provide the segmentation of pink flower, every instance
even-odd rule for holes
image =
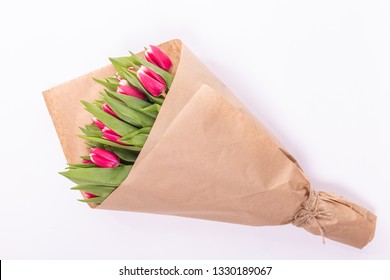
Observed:
[[[92,162],[98,166],[104,168],[114,168],[118,166],[120,162],[119,157],[112,152],[106,150],[101,148],[91,148],[90,151],[89,155],[91,159]]]
[[[94,164],[91,160],[83,159],[82,158],[82,163],[85,164]]]
[[[118,140],[123,136],[121,136],[114,131],[108,128],[109,127],[104,127],[102,130],[103,138],[114,142],[118,142]]]
[[[107,103],[103,103],[102,107],[103,111],[119,119],[119,117],[117,115],[110,107]]]
[[[95,125],[100,129],[103,129],[105,126],[102,122],[95,117],[92,117],[92,120]]]
[[[171,60],[166,53],[165,53],[160,49],[156,46],[150,45],[145,52],[145,56],[146,60],[163,69],[169,72],[172,68],[173,65]]]
[[[115,75],[116,79],[117,77],[118,82],[119,82],[124,79],[118,74],[118,71]]]
[[[165,82],[160,76],[150,69],[144,66],[141,66],[137,72],[137,76],[140,81],[147,91],[154,96],[159,96],[166,90],[166,86]]]
[[[117,93],[126,95],[138,98],[144,100],[146,100],[146,98],[145,94],[136,88],[129,85],[126,80],[122,80],[118,83],[120,84],[117,89]],[[125,83],[121,83],[124,81],[128,84],[127,85]]]
[[[84,192],[85,197],[88,199],[98,197],[97,195],[87,192]]]
[[[129,86],[129,85],[128,81],[124,79],[120,79],[120,81],[118,78],[119,85],[122,86]]]

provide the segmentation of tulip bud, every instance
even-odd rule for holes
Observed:
[[[118,166],[120,162],[119,161],[119,157],[112,152],[106,150],[101,148],[91,148],[90,151],[89,155],[91,159],[92,162],[98,166],[104,168],[114,168]]]
[[[157,74],[152,70],[144,66],[141,66],[137,72],[137,76],[140,81],[147,91],[154,96],[158,97],[159,96],[166,90],[166,85],[164,80]]]
[[[92,117],[92,120],[95,125],[100,129],[102,130],[105,126],[102,122],[95,117]]]
[[[82,163],[85,164],[95,164],[90,160],[86,159],[82,159]]]
[[[102,107],[103,111],[119,119],[119,117],[117,115],[110,107],[107,103],[103,103]]]
[[[166,53],[165,53],[160,49],[156,46],[150,45],[145,52],[145,56],[146,60],[163,69],[169,72],[172,68],[173,65],[171,60]]]
[[[98,197],[97,195],[87,192],[84,192],[85,197],[88,199]]]
[[[115,76],[117,79],[119,83],[122,79],[123,81],[123,78],[118,74],[120,73],[116,72]]]
[[[114,131],[108,128],[109,127],[104,127],[102,130],[102,134],[105,139],[115,142],[119,142],[117,141],[123,136],[121,136]]]
[[[120,86],[129,86],[129,84],[127,80],[125,79],[121,79],[119,80],[118,81]]]
[[[117,89],[117,93],[126,95],[138,98],[144,100],[146,100],[146,98],[145,94],[136,88],[129,85],[126,80],[121,80]],[[123,81],[126,81],[127,85],[124,84]]]

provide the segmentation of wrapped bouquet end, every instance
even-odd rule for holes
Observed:
[[[179,40],[173,40],[157,46],[172,60],[172,65],[159,61],[152,55],[137,54],[141,59],[145,57],[175,75],[172,83],[145,142],[125,178],[120,178],[121,184],[93,208],[145,212],[182,216],[257,226],[293,224],[302,227],[311,233],[359,248],[364,247],[374,237],[376,216],[364,208],[333,194],[313,190],[296,161],[267,130],[239,101],[229,89]],[[44,92],[44,96],[62,145],[68,163],[80,163],[79,155],[85,153],[85,142],[75,136],[79,133],[78,128],[91,123],[91,116],[84,110],[80,100],[92,101],[98,98],[102,87],[92,81],[92,77],[100,79],[114,75],[116,70],[109,66]],[[116,160],[108,156],[111,165]]]

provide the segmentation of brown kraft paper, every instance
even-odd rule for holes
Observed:
[[[302,227],[312,233],[361,249],[372,240],[375,230],[376,216],[367,210],[335,194],[312,190],[298,163],[215,75],[179,40],[172,40],[158,46],[173,59],[175,77],[148,139],[130,173],[123,183],[100,205],[91,205],[95,208],[165,214],[242,224],[255,226],[292,224]],[[91,117],[79,100],[91,101],[99,98],[98,92],[102,87],[93,81],[91,77],[102,78],[113,75],[115,71],[112,66],[108,66],[44,92],[44,97],[58,134],[67,161],[73,163],[80,162],[79,156],[87,153],[84,141],[76,136],[80,134],[79,127],[91,123]]]

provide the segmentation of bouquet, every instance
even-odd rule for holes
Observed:
[[[258,226],[293,224],[315,234],[361,249],[372,240],[375,230],[376,216],[366,209],[336,194],[314,190],[295,159],[286,150],[217,77],[179,40],[171,40],[145,52],[127,57],[111,60],[112,64],[45,92],[44,97],[58,134],[66,159],[70,164],[63,174],[78,184],[75,188],[82,191],[86,202],[93,208],[165,214]],[[126,94],[123,87],[131,86],[138,93]],[[173,65],[166,68],[157,60],[168,61],[167,56]],[[85,155],[85,139],[90,147],[89,154]],[[146,79],[153,84],[156,92],[145,84]],[[77,137],[78,127],[82,127],[82,138]],[[81,99],[87,110],[82,109]],[[91,112],[95,119],[91,120]]]
[[[123,181],[127,177],[143,146],[150,132],[173,79],[173,75],[169,73],[172,69],[173,64],[169,57],[162,50],[155,46],[149,46],[145,52],[145,60],[133,54],[129,57],[111,58],[111,62],[116,71],[115,76],[108,77],[103,80],[93,79],[104,87],[104,92],[99,92],[101,98],[93,102],[81,101],[87,111],[92,114],[92,123],[80,128],[83,133],[80,137],[88,141],[86,143],[89,148],[89,154],[81,156],[81,164],[68,164],[68,170],[60,173],[74,182],[78,184],[73,190],[81,190],[85,198],[81,202],[96,203],[102,203]]]

